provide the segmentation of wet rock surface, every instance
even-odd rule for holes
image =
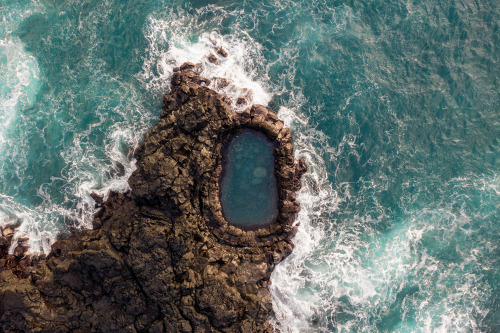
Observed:
[[[272,309],[271,297],[267,287],[273,267],[291,253],[293,246],[291,239],[297,231],[293,224],[300,206],[294,192],[300,188],[300,177],[307,170],[304,161],[294,161],[291,133],[275,115],[263,106],[255,105],[237,114],[227,103],[228,99],[207,87],[210,81],[197,75],[198,65],[186,63],[174,71],[171,92],[164,96],[163,109],[159,123],[146,134],[144,141],[136,150],[137,169],[129,179],[131,191],[124,193],[110,193],[107,200],[94,194],[95,203],[100,209],[93,222],[94,229],[79,232],[67,239],[54,243],[48,256],[27,255],[25,246],[20,242],[13,255],[8,253],[14,230],[4,230],[0,240],[0,332],[272,332],[272,327],[267,322]],[[276,142],[275,167],[279,196],[279,213],[275,222],[265,228],[247,231],[228,225],[222,215],[218,196],[222,146],[230,137],[245,128],[257,130]]]

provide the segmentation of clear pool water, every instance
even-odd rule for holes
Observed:
[[[231,139],[223,151],[223,167],[220,184],[220,192],[223,215],[230,224],[243,228],[255,228],[273,222],[277,215],[278,199],[277,183],[274,173],[274,144],[262,134],[255,131],[246,130]]]

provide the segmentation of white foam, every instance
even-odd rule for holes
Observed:
[[[223,36],[216,32],[203,32],[198,35],[199,27],[197,21],[198,17],[186,14],[182,10],[180,14],[169,13],[166,17],[160,18],[150,17],[145,34],[149,44],[147,51],[148,57],[144,60],[143,71],[139,78],[144,82],[146,87],[159,93],[164,93],[169,86],[173,68],[179,66],[185,62],[202,63],[202,69],[201,76],[211,79],[211,88],[232,98],[234,108],[239,109],[235,102],[239,96],[245,96],[248,101],[247,105],[256,104],[267,105],[271,99],[272,95],[266,88],[268,79],[265,73],[259,72],[264,60],[260,53],[262,46],[244,32],[233,35]],[[226,78],[230,84],[226,87],[218,87],[217,78]],[[228,58],[218,55],[215,51],[222,46],[228,53]],[[217,58],[219,64],[213,64],[206,57],[211,54]]]
[[[90,124],[88,130],[73,133],[73,141],[65,146],[61,153],[65,166],[59,175],[52,175],[49,182],[42,184],[37,191],[37,196],[43,199],[42,203],[35,206],[27,206],[16,202],[16,198],[3,195],[3,200],[0,200],[0,210],[6,212],[20,220],[22,224],[16,235],[29,236],[29,252],[50,252],[50,245],[64,229],[75,230],[92,227],[91,223],[95,212],[94,201],[90,196],[90,192],[96,192],[106,197],[110,190],[121,192],[129,190],[128,179],[135,169],[135,162],[131,154],[142,138],[143,133],[149,128],[155,110],[146,110],[140,105],[139,97],[131,87],[123,83],[124,89],[123,94],[132,100],[136,100],[138,104],[125,106],[121,105],[111,108],[103,104],[103,109],[95,111],[104,113],[100,123]],[[104,117],[120,118],[121,115],[122,121],[116,121],[105,132],[104,148],[94,146],[92,136],[101,128]],[[52,98],[46,111],[48,116],[58,110],[65,97]],[[22,159],[23,153],[14,146],[9,152],[10,158],[15,160]],[[22,180],[24,171],[20,169],[18,175]],[[50,196],[54,191],[58,191],[57,198]],[[95,77],[97,84],[104,79]],[[64,121],[64,119],[54,118],[54,121]],[[18,236],[13,239],[15,247]]]
[[[450,209],[424,210],[420,213],[411,213],[412,218],[404,221],[396,221],[388,232],[378,233],[368,227],[375,221],[360,217],[338,224],[333,220],[324,220],[334,227],[329,228],[320,222],[311,228],[325,230],[324,234],[314,233],[305,234],[300,231],[294,240],[296,247],[292,255],[276,268],[272,275],[273,283],[271,287],[276,318],[272,323],[283,332],[329,332],[333,327],[340,332],[358,331],[363,332],[381,331],[377,326],[394,311],[394,306],[401,306],[401,321],[389,330],[396,332],[480,332],[481,328],[478,319],[487,316],[485,305],[492,289],[475,270],[471,271],[470,265],[480,268],[479,263],[490,263],[483,258],[478,262],[477,256],[484,252],[484,244],[469,244],[463,239],[457,239],[462,233],[469,234],[473,231],[464,228],[470,225],[470,217],[464,210],[457,214]],[[424,245],[434,247],[436,243],[453,246],[457,242],[464,250],[456,249],[463,260],[447,262],[446,257],[442,259],[438,255],[448,255],[448,249],[436,248],[437,253],[430,255],[422,244],[424,236],[429,237],[435,235],[436,241]],[[338,321],[334,318],[339,311],[351,314],[353,319]],[[402,301],[396,297],[407,288],[415,288],[416,292],[407,294]],[[491,182],[487,181],[484,187],[489,191],[486,200],[491,194],[495,198],[495,189],[490,187]],[[310,222],[301,214],[298,219],[307,226]],[[317,318],[321,326],[310,326]],[[471,182],[467,181],[463,186],[470,186]],[[415,321],[405,322],[414,316]],[[416,308],[417,314],[411,314]]]
[[[146,109],[141,103],[141,97],[131,85],[118,81],[113,78],[99,77],[101,73],[96,73],[96,80],[116,81],[124,101],[109,109],[105,102],[95,113],[105,113],[104,117],[112,116],[116,121],[107,128],[105,133],[104,148],[105,159],[97,158],[95,148],[99,149],[98,153],[102,154],[102,148],[89,144],[88,139],[94,128],[99,128],[103,124],[97,123],[90,125],[89,130],[74,135],[73,144],[66,148],[62,155],[67,164],[67,170],[64,175],[67,180],[73,183],[74,194],[78,199],[76,211],[71,217],[77,229],[90,228],[94,213],[94,200],[89,196],[92,191],[104,196],[105,201],[110,191],[124,192],[130,189],[128,179],[136,168],[135,161],[132,157],[133,152],[142,139],[144,134],[150,127],[157,115],[154,109]]]
[[[22,152],[22,145],[16,136],[12,136],[10,132],[21,111],[30,107],[34,104],[38,92],[40,88],[40,72],[37,60],[30,53],[26,51],[22,42],[18,37],[11,36],[12,31],[16,29],[22,18],[33,13],[29,10],[23,10],[14,6],[7,11],[3,12],[1,17],[2,31],[0,31],[0,120],[0,180],[4,182],[4,165],[10,159],[12,154],[19,155],[16,159],[17,173],[22,174],[22,168],[26,163],[26,159]],[[11,252],[17,244],[17,238],[26,236],[31,233],[24,221],[36,219],[39,213],[21,204],[17,203],[15,199],[0,192],[0,226],[15,224],[22,222],[21,226],[14,235]],[[32,242],[42,247],[41,240],[34,236]],[[38,234],[44,234],[43,230]]]
[[[425,209],[420,213],[406,212],[412,219],[395,222],[389,231],[380,233],[373,229],[379,222],[368,216],[354,216],[350,221],[337,221],[332,215],[343,200],[364,200],[360,198],[352,198],[349,192],[350,184],[338,184],[344,190],[340,199],[329,183],[324,158],[328,159],[335,163],[344,146],[349,146],[356,157],[355,138],[346,135],[336,148],[330,147],[325,136],[308,125],[307,120],[289,108],[281,108],[279,115],[294,130],[296,154],[306,158],[311,173],[304,175],[303,186],[298,195],[302,210],[298,218],[300,228],[294,240],[295,249],[287,259],[276,267],[272,275],[271,291],[275,316],[271,322],[280,332],[330,332],[333,328],[340,332],[370,332],[379,331],[377,324],[393,311],[399,294],[405,287],[417,288],[417,292],[408,294],[401,303],[401,321],[391,329],[396,332],[477,332],[481,330],[478,318],[484,318],[487,313],[485,305],[492,287],[481,279],[481,275],[470,271],[470,264],[479,267],[477,256],[482,253],[487,244],[474,244],[470,250],[467,241],[455,239],[462,233],[469,237],[478,231],[470,230],[471,221],[478,218],[487,219],[496,211],[483,208],[479,214],[469,208],[466,212],[464,201],[460,213],[454,213],[452,207],[458,203],[436,203],[448,207],[436,211]],[[427,254],[421,243],[425,234],[440,229],[448,236],[435,241],[444,244],[466,244],[460,255],[464,258],[462,263],[450,265]],[[491,177],[483,180],[458,179],[442,186],[446,188],[457,188],[457,193],[463,193],[463,189],[472,187],[483,191],[483,206],[498,199],[498,177]],[[352,315],[352,319],[337,320],[335,316],[339,313]],[[385,187],[368,182],[365,186],[382,191]],[[411,321],[413,309],[418,309],[415,322]],[[469,200],[466,196],[460,194],[454,200]],[[479,262],[486,263],[483,257]],[[385,218],[383,214],[378,219]]]
[[[17,245],[18,238],[23,237],[29,237],[29,248],[32,249],[34,248],[36,252],[42,251],[48,253],[50,250],[50,246],[56,239],[57,234],[53,232],[54,226],[50,218],[45,215],[50,214],[56,219],[57,213],[61,213],[59,207],[47,207],[44,209],[40,207],[33,209],[17,202],[15,198],[0,194],[0,225],[4,226],[9,225],[17,224],[17,221],[21,223],[20,227],[16,229],[10,249],[11,254]]]
[[[5,132],[15,118],[17,110],[31,106],[40,87],[40,73],[37,61],[31,54],[26,51],[22,42],[17,36],[13,36],[13,32],[17,29],[21,21],[28,16],[36,12],[40,12],[41,8],[38,4],[32,3],[26,9],[24,4],[13,4],[9,6],[8,10],[2,11],[0,19],[0,76],[2,79],[0,81],[0,152],[2,148],[1,143],[6,141]]]
[[[329,269],[325,262],[313,263],[314,269],[309,266],[310,260],[318,249],[328,230],[328,221],[340,202],[336,192],[332,188],[328,180],[328,175],[322,155],[315,147],[322,146],[328,150],[324,134],[309,127],[307,120],[299,116],[297,112],[289,108],[281,107],[278,115],[286,124],[294,130],[294,144],[297,157],[303,157],[310,170],[303,177],[302,182],[303,186],[296,196],[301,204],[301,210],[296,221],[300,226],[294,240],[295,248],[291,255],[275,268],[271,277],[273,284],[269,287],[273,300],[273,309],[276,317],[271,320],[274,326],[284,332],[299,332],[312,330],[309,324],[310,319],[319,314],[322,300],[319,294],[312,291],[305,285],[310,279],[309,274],[326,274]]]
[[[24,49],[22,42],[17,37],[9,37],[4,39],[0,39],[0,60],[4,63],[0,68],[0,76],[2,79],[0,83],[0,151],[5,149],[4,145],[7,144],[8,138],[6,132],[16,118],[18,110],[30,107],[33,103],[40,86],[39,77],[40,73],[36,59]]]
[[[101,101],[95,112],[100,122],[90,124],[87,130],[72,132],[73,142],[62,141],[57,144],[65,165],[59,174],[53,174],[49,181],[41,185],[35,193],[43,202],[32,206],[16,195],[0,194],[0,224],[5,225],[16,219],[22,223],[14,238],[13,248],[19,236],[29,236],[29,252],[48,252],[51,244],[61,232],[91,227],[94,212],[94,202],[89,193],[94,191],[106,196],[110,190],[122,192],[129,189],[127,180],[135,168],[135,161],[132,157],[133,151],[142,138],[143,134],[150,126],[158,110],[145,108],[142,95],[136,92],[135,87],[117,77],[112,77],[103,69],[108,66],[90,52],[74,71],[66,67],[67,73],[60,85],[66,87],[55,94],[42,96],[40,103],[44,105],[34,116],[20,118],[16,133],[10,139],[7,135],[8,125],[13,123],[21,110],[33,106],[39,84],[39,72],[36,59],[24,50],[22,43],[17,37],[9,37],[8,34],[16,29],[18,23],[12,22],[13,18],[21,20],[34,12],[35,5],[29,10],[16,12],[14,8],[2,19],[10,24],[6,29],[7,37],[0,41],[1,56],[7,57],[7,65],[0,68],[2,80],[0,84],[2,102],[0,112],[0,167],[9,166],[7,177],[14,177],[16,186],[22,185],[25,180],[28,163],[24,149],[30,145],[26,130],[34,127],[33,121],[38,117],[44,117],[61,128],[77,128],[82,120],[77,117],[59,117],[62,111],[70,115],[79,114],[82,106],[77,104],[72,87],[76,85],[77,70],[91,75],[87,89],[92,94],[108,86],[116,88],[110,94],[94,96]],[[80,32],[95,40],[98,36],[98,26],[91,24],[82,27]],[[96,22],[107,19],[107,9],[93,11],[89,20]],[[95,138],[104,132],[104,147],[94,145]],[[47,126],[41,130],[41,138],[54,135]],[[11,187],[9,193],[18,191],[17,187]],[[3,137],[5,146],[1,147]],[[109,126],[111,118],[114,122]]]

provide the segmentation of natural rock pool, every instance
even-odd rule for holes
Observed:
[[[278,214],[278,192],[274,168],[274,144],[260,132],[252,130],[243,130],[229,141],[223,151],[222,173],[220,183],[220,193],[222,212],[228,223],[244,229],[254,229],[272,223]]]

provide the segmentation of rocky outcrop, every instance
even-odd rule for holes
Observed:
[[[93,221],[94,229],[78,232],[68,239],[55,242],[49,255],[19,266],[25,255],[11,256],[18,261],[0,267],[0,332],[272,332],[272,327],[267,322],[272,309],[270,293],[267,288],[273,267],[291,253],[293,246],[291,240],[297,229],[292,224],[300,208],[294,193],[300,186],[300,177],[306,169],[304,161],[294,162],[291,132],[275,114],[258,104],[238,113],[231,109],[228,98],[208,88],[209,80],[199,76],[195,65],[188,63],[174,70],[171,92],[164,96],[163,110],[158,124],[145,135],[144,141],[136,150],[137,168],[129,180],[131,191],[122,194],[111,193],[105,202],[95,195],[100,210]],[[257,230],[243,230],[227,224],[222,214],[218,195],[222,147],[229,138],[245,127],[261,131],[277,144],[275,155],[275,169],[279,193],[279,216],[271,225]]]

